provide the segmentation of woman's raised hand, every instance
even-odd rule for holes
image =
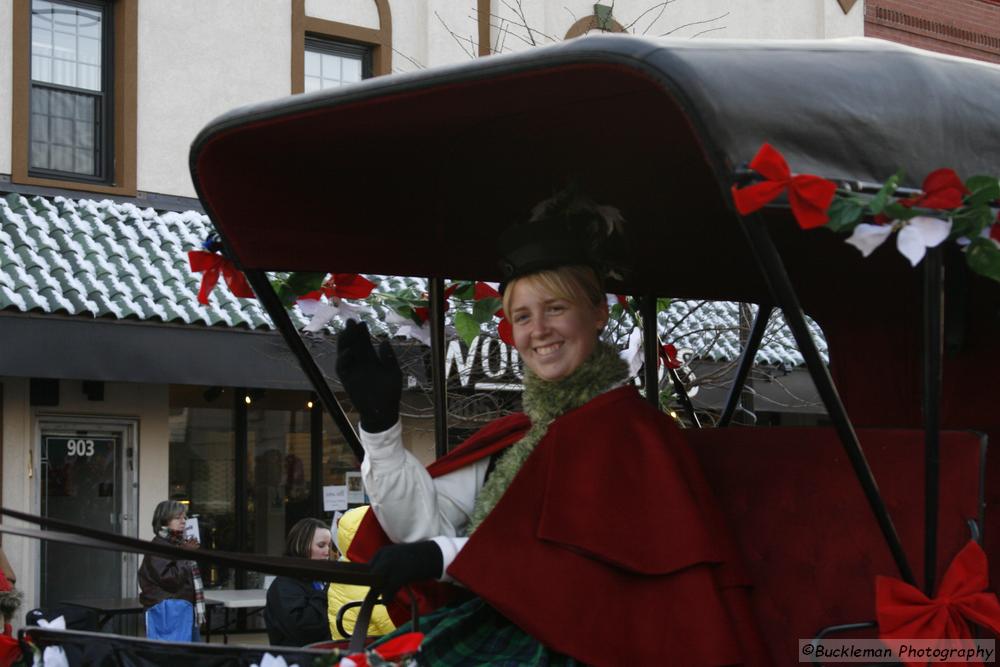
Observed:
[[[372,345],[367,325],[350,319],[338,337],[336,369],[338,377],[352,402],[360,414],[361,426],[366,432],[373,433],[384,431],[395,425],[399,417],[399,405],[402,388],[402,376],[397,359],[388,341],[381,342],[377,353]]]

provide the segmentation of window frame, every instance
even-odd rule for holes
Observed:
[[[33,77],[31,61],[34,54],[29,50],[29,69],[28,174],[38,178],[79,181],[105,185],[114,169],[114,132],[107,132],[114,124],[114,79],[113,74],[114,52],[114,33],[112,4],[106,0],[47,0],[62,5],[100,12],[102,17],[101,44],[101,90],[92,96],[99,100],[99,113],[94,115],[100,122],[95,138],[95,150],[100,150],[101,157],[97,164],[97,175],[91,175],[31,166],[31,146],[33,134],[34,114],[29,111],[36,86],[49,90],[84,95],[92,93],[81,88],[66,86],[49,82],[36,81]]]
[[[11,182],[18,184],[128,196],[136,196],[137,58],[138,0],[56,0],[63,4],[91,9],[101,8],[105,22],[102,49],[102,84],[105,103],[102,109],[102,147],[111,151],[103,157],[100,177],[30,167],[31,147],[31,101],[34,84],[31,78],[32,0],[13,0],[12,68],[13,72],[12,103]],[[49,88],[60,89],[58,85],[40,84]]]
[[[304,78],[306,42],[311,39],[323,40],[328,42],[369,49],[371,65],[370,76],[378,76],[391,73],[392,35],[391,15],[388,0],[372,0],[376,6],[379,19],[379,28],[375,29],[307,16],[305,12],[305,0],[291,0],[291,72],[290,93],[295,94],[304,92]]]
[[[304,53],[312,51],[318,53],[350,58],[361,58],[361,76],[362,80],[373,77],[372,56],[372,47],[368,45],[342,41],[325,35],[318,35],[306,32],[304,44]],[[303,87],[304,89],[305,71],[303,67]]]

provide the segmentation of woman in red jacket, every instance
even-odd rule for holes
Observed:
[[[371,560],[374,571],[384,577],[383,596],[390,600],[402,585],[430,579],[458,583],[476,597],[420,619],[427,636],[419,656],[426,664],[656,664],[721,665],[762,662],[762,654],[746,604],[746,580],[695,459],[675,423],[639,396],[615,347],[599,338],[608,319],[607,299],[599,276],[610,263],[621,219],[614,210],[570,193],[539,206],[531,222],[508,230],[501,242],[506,283],[502,300],[525,371],[523,405],[531,426],[515,415],[486,427],[509,444],[502,453],[477,435],[426,471],[402,445],[398,411],[400,372],[387,342],[375,354],[364,326],[350,323],[338,340],[338,375],[361,416],[361,438],[366,454],[361,470],[379,526],[393,545],[380,549]]]

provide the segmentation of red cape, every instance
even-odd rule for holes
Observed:
[[[769,664],[749,608],[747,580],[706,481],[681,431],[664,415],[644,401],[633,387],[624,387],[602,395],[554,421],[509,488],[448,569],[448,573],[547,646],[589,664],[681,664],[688,665]],[[508,436],[477,445],[479,451],[500,449],[496,441],[519,440],[527,423],[522,416],[520,422],[507,422]],[[447,459],[462,452],[466,444],[438,463],[448,469]],[[503,419],[495,428],[504,431]]]

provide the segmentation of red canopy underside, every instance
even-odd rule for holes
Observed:
[[[247,123],[212,136],[198,154],[196,169],[215,222],[244,268],[354,272],[498,280],[494,242],[501,228],[527,217],[532,206],[572,179],[581,183],[599,202],[622,207],[638,271],[632,284],[611,286],[622,291],[761,302],[769,296],[728,199],[728,176],[713,174],[692,124],[661,86],[634,70],[602,63],[535,70],[498,79],[459,82],[429,90],[409,91]],[[790,222],[776,222],[774,227],[798,284],[828,283],[819,274],[867,272],[875,268],[825,231],[802,233]]]

